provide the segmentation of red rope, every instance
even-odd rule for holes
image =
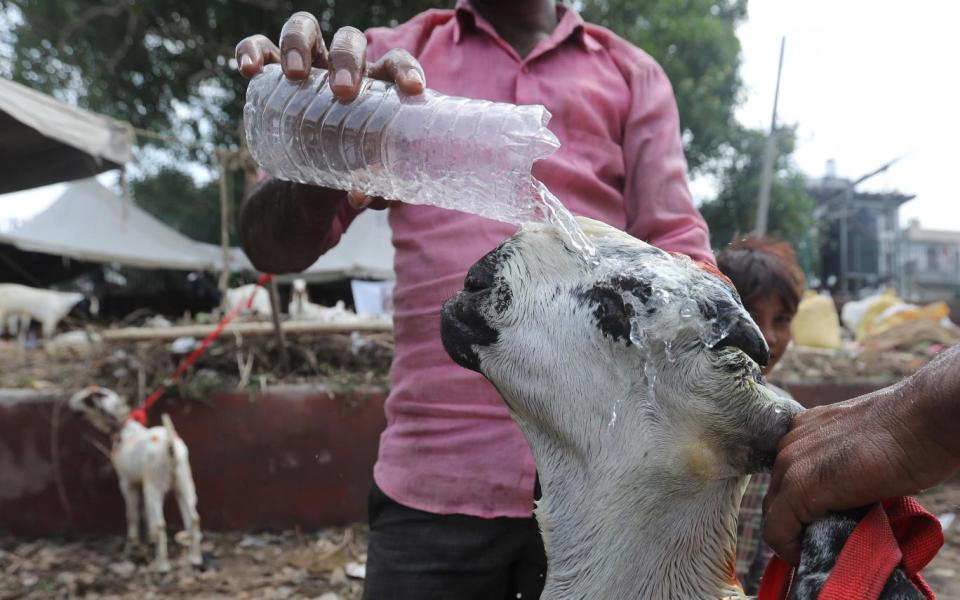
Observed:
[[[842,549],[832,570],[820,592],[819,600],[877,600],[895,567],[902,567],[912,582],[928,599],[935,600],[935,595],[919,573],[936,554],[944,540],[940,523],[913,498],[901,497],[876,504],[860,522]],[[758,600],[784,600],[789,598],[793,568],[775,556],[768,565],[762,580]]]
[[[163,395],[168,387],[174,383],[202,356],[209,347],[222,333],[229,323],[236,318],[242,310],[251,308],[259,287],[264,286],[272,280],[273,275],[265,274],[260,276],[253,291],[246,302],[235,307],[225,315],[212,332],[204,338],[200,345],[196,348],[180,363],[171,376],[167,379],[145,399],[141,406],[131,411],[127,418],[132,419],[144,425],[147,421],[147,412]]]

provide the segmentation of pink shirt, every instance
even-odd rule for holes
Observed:
[[[558,7],[561,19],[554,32],[523,59],[463,0],[452,10],[430,10],[393,29],[375,28],[367,31],[370,61],[392,48],[405,48],[422,63],[429,87],[446,94],[520,104],[543,104],[553,113],[549,126],[563,144],[556,154],[536,164],[533,173],[551,189],[572,212],[607,222],[655,245],[712,262],[707,227],[692,202],[688,188],[676,106],[669,81],[660,66],[646,54],[602,27],[585,23],[574,10]],[[460,290],[469,266],[516,231],[514,227],[468,214],[431,207],[397,203],[389,209],[395,253],[395,355],[390,374],[391,390],[386,402],[387,427],[381,437],[374,479],[387,496],[409,507],[440,514],[458,513],[483,517],[530,517],[536,465],[525,441],[495,390],[482,376],[455,365],[440,346],[440,304]],[[345,209],[337,218],[327,243],[333,246],[354,215]]]

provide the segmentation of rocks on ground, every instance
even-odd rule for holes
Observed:
[[[172,572],[160,575],[150,568],[153,547],[145,543],[126,556],[121,535],[74,540],[52,539],[24,540],[0,536],[0,599],[31,598],[89,598],[104,599],[179,598],[186,597],[256,599],[318,598],[324,600],[358,600],[362,593],[362,580],[346,576],[345,568],[352,563],[362,564],[366,559],[366,528],[361,524],[310,533],[286,532],[278,534],[206,533],[203,545],[205,564],[203,569],[196,569],[179,561],[183,553],[175,545],[171,547]]]

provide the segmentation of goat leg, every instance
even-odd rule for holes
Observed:
[[[140,492],[136,485],[131,484],[126,478],[121,477],[119,482],[120,490],[124,499],[126,512],[127,534],[127,550],[129,553],[139,541],[140,503]]]
[[[188,463],[185,470],[181,467],[183,463],[179,463],[176,467],[175,476],[175,494],[184,528],[176,537],[178,543],[182,543],[188,547],[188,557],[190,564],[197,567],[202,566],[203,562],[200,544],[202,539],[202,535],[200,527],[200,518],[196,508],[196,495]]]
[[[163,511],[163,505],[164,493],[157,485],[147,480],[144,484],[144,495],[147,525],[150,538],[156,544],[155,568],[158,572],[165,573],[171,570],[168,555],[166,531],[166,526]]]

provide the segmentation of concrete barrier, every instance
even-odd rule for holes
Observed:
[[[314,386],[283,386],[256,393],[213,393],[204,403],[164,399],[151,414],[152,424],[158,424],[161,412],[169,412],[177,430],[190,449],[203,528],[210,530],[252,530],[313,529],[364,518],[380,434],[384,426],[383,405],[387,390],[376,387],[337,389]],[[0,390],[0,530],[28,536],[64,533],[123,532],[124,521],[122,501],[110,462],[93,442],[109,447],[111,441],[65,407],[55,408],[64,399],[54,393]],[[877,381],[845,384],[803,384],[786,386],[801,404],[810,407],[844,400],[884,387]],[[167,501],[168,522],[180,523],[171,497]]]
[[[336,389],[314,386],[285,386],[251,394],[239,392],[211,394],[205,403],[163,400],[151,414],[151,424],[158,424],[161,412],[170,413],[178,433],[189,445],[203,528],[210,530],[277,530],[295,528],[313,529],[364,518],[380,433],[385,425],[383,405],[387,390],[378,387]],[[28,536],[64,533],[123,532],[124,521],[122,501],[110,461],[95,445],[109,446],[111,441],[62,404],[63,397],[55,393],[0,390],[0,530]],[[180,524],[170,497],[165,510],[170,524]]]

